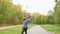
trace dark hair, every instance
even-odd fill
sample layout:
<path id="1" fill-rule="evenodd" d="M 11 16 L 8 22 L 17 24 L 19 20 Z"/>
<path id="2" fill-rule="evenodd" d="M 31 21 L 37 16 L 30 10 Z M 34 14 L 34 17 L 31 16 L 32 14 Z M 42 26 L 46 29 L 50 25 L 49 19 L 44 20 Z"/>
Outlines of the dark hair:
<path id="1" fill-rule="evenodd" d="M 27 19 L 25 18 L 24 18 L 23 21 Z"/>

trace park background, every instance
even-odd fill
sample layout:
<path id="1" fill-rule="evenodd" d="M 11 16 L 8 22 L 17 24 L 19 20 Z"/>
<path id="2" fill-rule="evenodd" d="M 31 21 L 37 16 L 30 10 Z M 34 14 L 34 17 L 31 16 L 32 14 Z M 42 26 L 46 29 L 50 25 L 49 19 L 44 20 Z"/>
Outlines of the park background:
<path id="1" fill-rule="evenodd" d="M 55 3 L 53 10 L 49 10 L 47 14 L 48 15 L 46 15 L 39 13 L 39 11 L 31 13 L 33 11 L 27 12 L 28 8 L 28 5 L 24 6 L 27 8 L 23 10 L 22 8 L 23 6 L 19 4 L 15 4 L 11 1 L 13 0 L 0 0 L 0 27 L 9 26 L 18 25 L 22 25 L 23 23 L 23 17 L 29 18 L 32 17 L 31 23 L 28 24 L 33 25 L 42 25 L 42 27 L 50 31 L 55 32 L 58 34 L 60 34 L 60 0 L 56 0 L 54 1 Z M 0 34 L 4 34 L 4 32 L 5 30 L 0 30 L 0 32 L 3 32 Z M 46 8 L 45 6 L 44 10 Z M 18 27 L 17 29 L 19 29 Z M 9 31 L 8 29 L 7 31 Z M 31 0 L 31 1 L 32 1 L 33 0 Z M 44 3 L 44 2 L 43 1 L 43 3 Z M 35 8 L 35 10 L 36 10 L 36 9 Z M 46 11 L 45 10 L 45 12 L 46 12 Z M 6 32 L 6 34 L 7 34 L 7 33 Z M 11 32 L 11 34 L 12 34 L 12 33 Z"/>

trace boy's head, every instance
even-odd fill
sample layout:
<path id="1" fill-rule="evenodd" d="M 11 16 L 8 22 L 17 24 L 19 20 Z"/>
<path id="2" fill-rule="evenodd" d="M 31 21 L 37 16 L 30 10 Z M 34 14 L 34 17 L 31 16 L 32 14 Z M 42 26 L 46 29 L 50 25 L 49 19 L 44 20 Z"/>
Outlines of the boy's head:
<path id="1" fill-rule="evenodd" d="M 23 16 L 23 20 L 26 20 L 25 16 L 24 18 Z"/>

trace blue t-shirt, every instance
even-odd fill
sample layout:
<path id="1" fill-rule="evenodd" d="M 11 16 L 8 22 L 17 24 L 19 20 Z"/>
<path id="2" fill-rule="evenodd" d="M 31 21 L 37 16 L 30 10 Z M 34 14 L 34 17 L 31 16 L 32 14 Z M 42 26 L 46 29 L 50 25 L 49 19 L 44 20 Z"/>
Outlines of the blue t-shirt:
<path id="1" fill-rule="evenodd" d="M 27 19 L 23 21 L 23 27 L 26 28 L 30 20 L 28 19 Z"/>

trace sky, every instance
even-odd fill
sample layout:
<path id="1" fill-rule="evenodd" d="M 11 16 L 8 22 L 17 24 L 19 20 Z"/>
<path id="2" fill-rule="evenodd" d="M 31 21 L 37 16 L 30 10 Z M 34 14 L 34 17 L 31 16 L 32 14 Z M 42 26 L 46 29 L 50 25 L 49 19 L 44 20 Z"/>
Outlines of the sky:
<path id="1" fill-rule="evenodd" d="M 12 0 L 13 4 L 18 4 L 22 5 L 22 10 L 26 10 L 26 12 L 34 13 L 35 12 L 39 12 L 40 14 L 47 15 L 47 14 L 49 10 L 53 10 L 55 6 L 55 0 L 13 0 L 13 2 Z"/>

